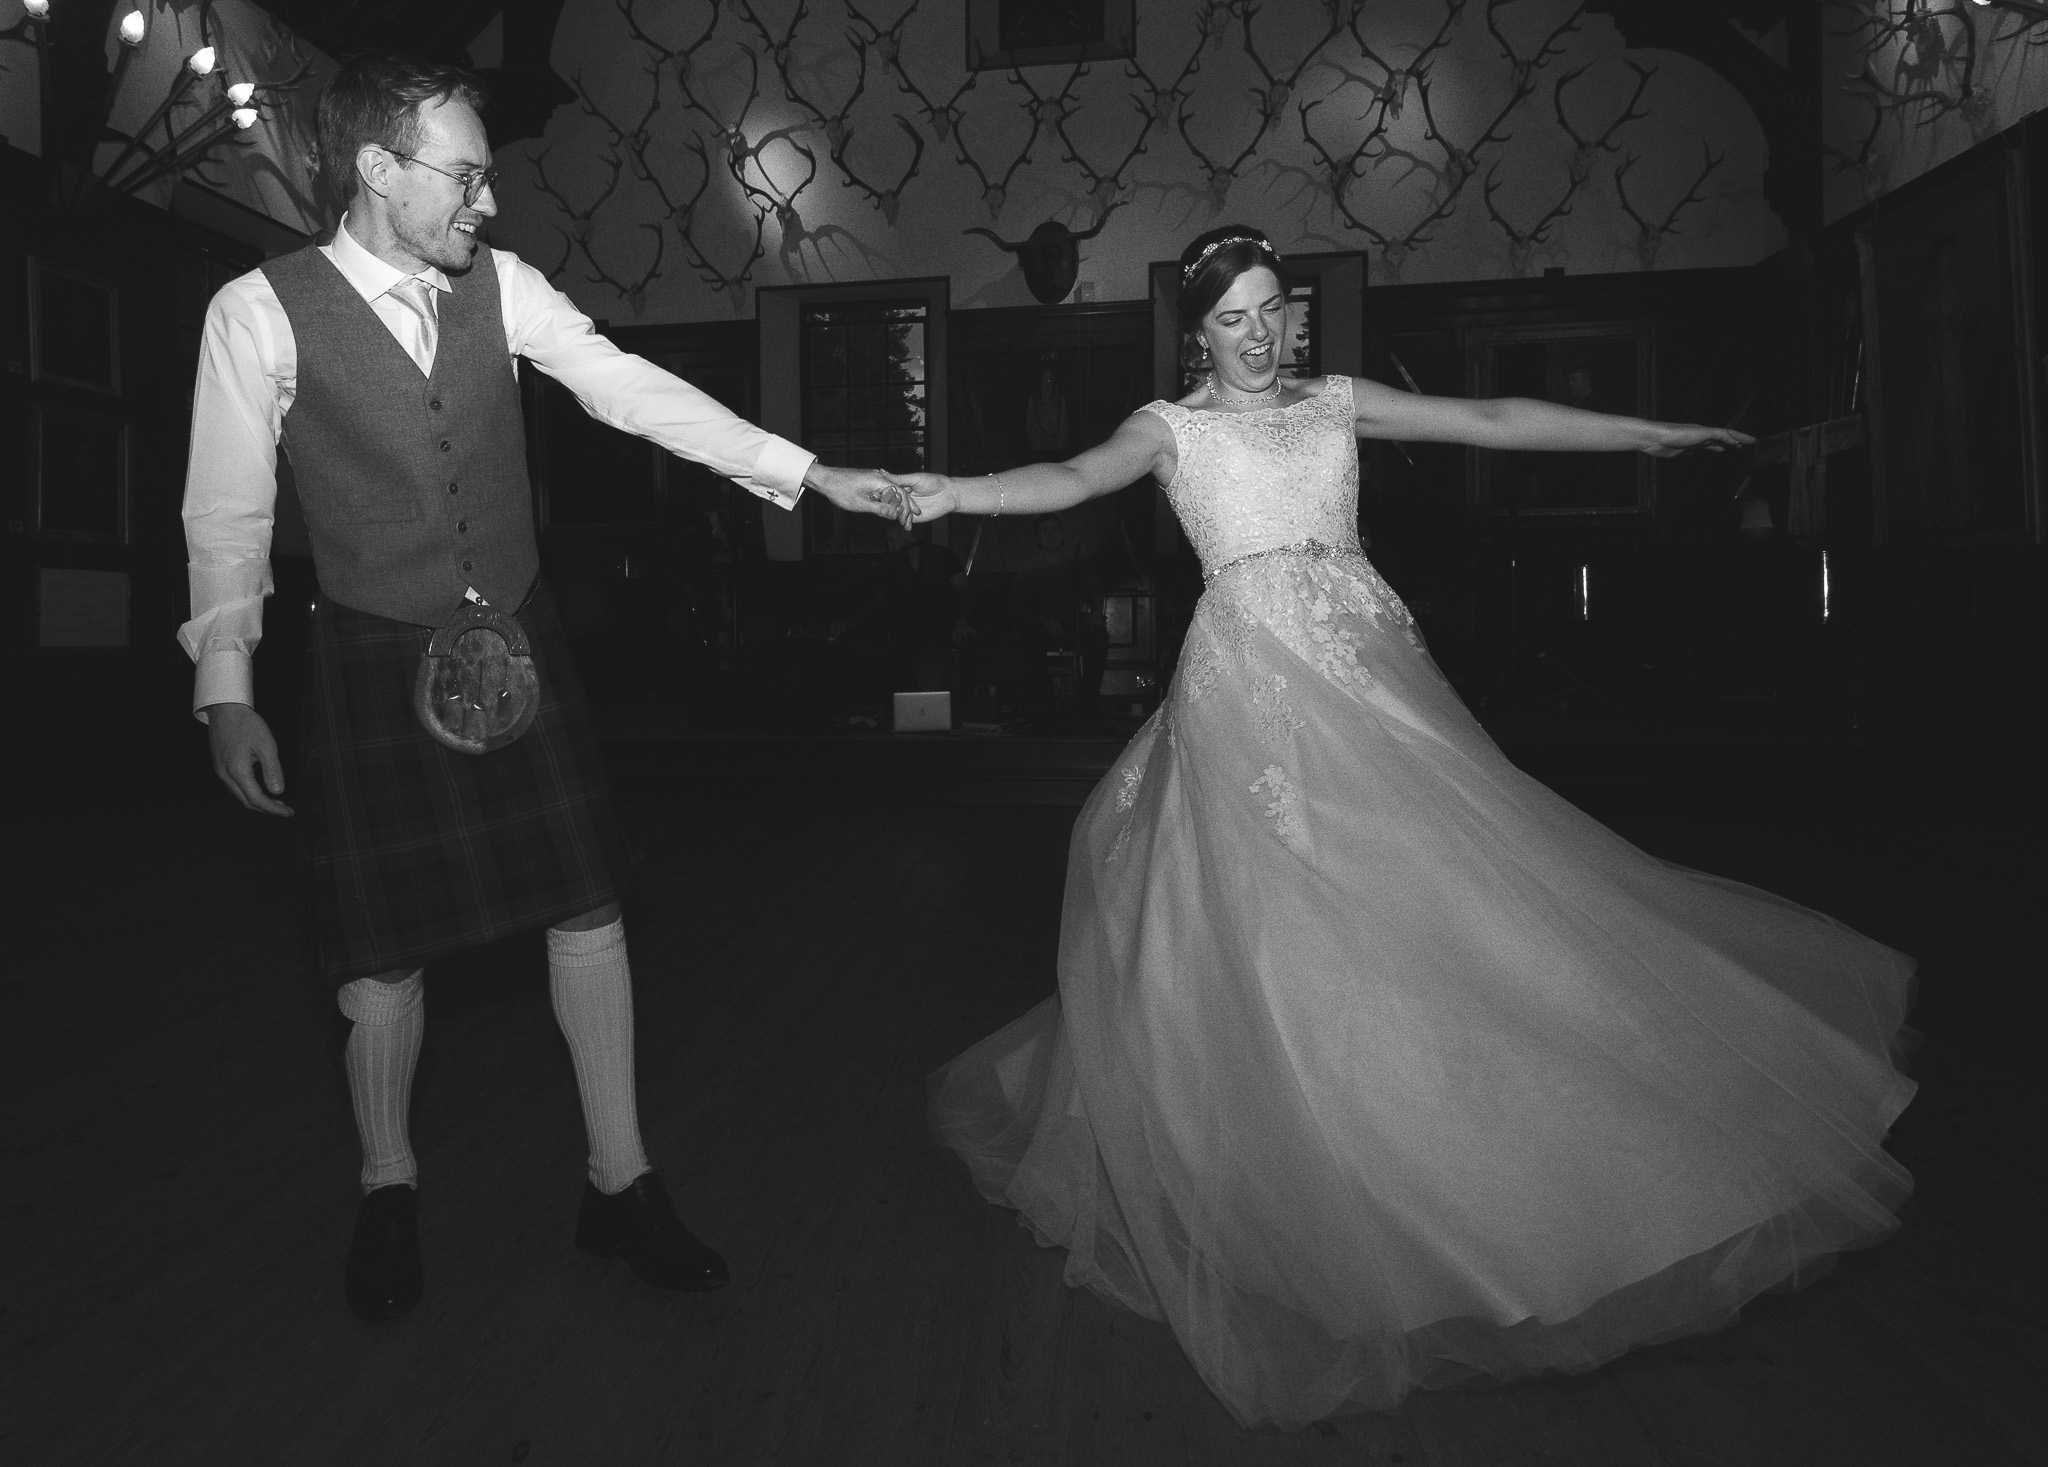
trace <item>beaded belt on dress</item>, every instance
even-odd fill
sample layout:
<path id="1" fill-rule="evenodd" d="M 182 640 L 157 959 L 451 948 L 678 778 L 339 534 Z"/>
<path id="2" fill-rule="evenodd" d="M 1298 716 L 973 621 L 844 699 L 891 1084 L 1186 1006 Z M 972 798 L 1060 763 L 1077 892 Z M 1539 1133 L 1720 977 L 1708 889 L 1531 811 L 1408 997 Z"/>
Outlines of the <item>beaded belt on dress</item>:
<path id="1" fill-rule="evenodd" d="M 1252 562 L 1283 555 L 1328 558 L 1359 554 L 1359 548 L 1335 546 L 1313 539 L 1251 552 L 1235 558 L 1207 573 L 1204 582 L 1212 582 L 1227 571 Z"/>

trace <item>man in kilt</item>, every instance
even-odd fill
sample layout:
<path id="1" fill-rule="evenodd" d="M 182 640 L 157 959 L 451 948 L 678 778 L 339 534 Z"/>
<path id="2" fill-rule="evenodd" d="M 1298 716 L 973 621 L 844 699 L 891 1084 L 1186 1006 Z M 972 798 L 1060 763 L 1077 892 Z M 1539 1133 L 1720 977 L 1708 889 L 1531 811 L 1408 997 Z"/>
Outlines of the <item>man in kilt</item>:
<path id="1" fill-rule="evenodd" d="M 711 1289 L 727 1281 L 725 1262 L 683 1228 L 641 1146 L 634 1095 L 632 994 L 616 883 L 621 844 L 589 717 L 536 550 L 515 366 L 521 356 L 569 387 L 593 416 L 720 472 L 788 510 L 808 486 L 844 509 L 896 515 L 901 501 L 886 474 L 829 468 L 640 358 L 620 352 L 545 277 L 510 253 L 479 247 L 478 226 L 496 212 L 478 79 L 463 71 L 377 53 L 344 64 L 318 104 L 321 165 L 347 210 L 331 241 L 282 257 L 227 285 L 212 302 L 204 329 L 185 504 L 193 615 L 179 637 L 197 663 L 195 710 L 208 725 L 216 772 L 248 810 L 289 817 L 276 741 L 253 706 L 250 654 L 260 638 L 280 444 L 289 456 L 310 534 L 321 592 L 311 626 L 300 800 L 313 854 L 316 951 L 352 1026 L 345 1061 L 364 1153 L 362 1200 L 344 1274 L 348 1304 L 367 1320 L 408 1311 L 422 1291 L 407 1110 L 422 1030 L 422 966 L 442 954 L 545 925 L 552 1003 L 572 1054 L 591 1150 L 575 1241 L 664 1288 Z M 437 628 L 494 616 L 508 647 L 524 638 L 539 683 L 530 725 L 482 751 L 432 732 L 414 683 Z"/>

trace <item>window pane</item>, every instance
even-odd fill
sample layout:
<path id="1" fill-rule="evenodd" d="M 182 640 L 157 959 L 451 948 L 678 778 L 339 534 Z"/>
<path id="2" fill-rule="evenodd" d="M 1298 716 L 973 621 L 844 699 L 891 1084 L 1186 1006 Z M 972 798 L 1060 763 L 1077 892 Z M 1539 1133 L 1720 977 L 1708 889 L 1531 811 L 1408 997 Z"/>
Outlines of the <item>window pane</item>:
<path id="1" fill-rule="evenodd" d="M 922 381 L 924 376 L 924 325 L 920 323 L 896 323 L 889 328 L 891 377 L 897 380 Z"/>
<path id="2" fill-rule="evenodd" d="M 925 421 L 925 390 L 923 384 L 898 386 L 890 392 L 886 404 L 886 419 L 889 426 L 901 429 L 922 429 Z"/>
<path id="3" fill-rule="evenodd" d="M 877 321 L 867 321 L 852 325 L 849 330 L 848 366 L 850 381 L 873 381 L 884 375 L 885 343 L 883 324 Z"/>
<path id="4" fill-rule="evenodd" d="M 821 326 L 813 330 L 811 342 L 811 357 L 812 379 L 816 384 L 845 382 L 847 375 L 847 342 L 843 328 L 832 326 Z"/>
<path id="5" fill-rule="evenodd" d="M 890 389 L 880 384 L 861 384 L 848 389 L 848 412 L 847 427 L 855 429 L 874 429 L 882 426 Z"/>

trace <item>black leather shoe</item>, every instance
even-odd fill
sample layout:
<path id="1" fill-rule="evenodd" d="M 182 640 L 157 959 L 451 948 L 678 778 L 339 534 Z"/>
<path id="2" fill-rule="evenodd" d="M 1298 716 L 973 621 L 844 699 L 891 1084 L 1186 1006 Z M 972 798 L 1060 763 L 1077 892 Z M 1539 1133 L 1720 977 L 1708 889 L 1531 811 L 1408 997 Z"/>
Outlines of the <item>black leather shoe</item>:
<path id="1" fill-rule="evenodd" d="M 692 1236 L 677 1219 L 660 1175 L 651 1171 L 641 1175 L 623 1191 L 609 1197 L 587 1182 L 582 1199 L 575 1239 L 578 1249 L 598 1257 L 621 1257 L 644 1281 L 671 1290 L 706 1291 L 724 1286 L 730 1279 L 724 1258 Z"/>
<path id="2" fill-rule="evenodd" d="M 417 1190 L 409 1184 L 396 1184 L 375 1189 L 363 1197 L 346 1263 L 344 1292 L 351 1311 L 366 1321 L 383 1321 L 406 1314 L 419 1302 L 423 1288 L 417 1229 Z"/>

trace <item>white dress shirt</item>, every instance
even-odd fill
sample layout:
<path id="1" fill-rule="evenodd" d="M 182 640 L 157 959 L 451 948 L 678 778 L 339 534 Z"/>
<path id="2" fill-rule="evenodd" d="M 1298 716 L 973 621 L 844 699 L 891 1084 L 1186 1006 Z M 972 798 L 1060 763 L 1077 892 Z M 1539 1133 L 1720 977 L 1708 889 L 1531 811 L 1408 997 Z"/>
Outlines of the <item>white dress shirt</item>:
<path id="1" fill-rule="evenodd" d="M 296 344 L 286 312 L 261 269 L 232 281 L 216 295 L 206 316 L 198 372 L 183 515 L 188 545 L 192 619 L 181 628 L 178 639 L 197 664 L 194 709 L 225 701 L 254 705 L 250 658 L 261 637 L 263 599 L 274 590 L 269 560 L 275 503 L 277 442 L 296 391 Z M 568 388 L 592 417 L 708 467 L 786 509 L 795 507 L 814 455 L 742 419 L 689 383 L 613 345 L 546 277 L 508 251 L 494 251 L 510 371 L 522 356 Z M 416 363 L 423 360 L 421 319 L 388 291 L 406 276 L 352 239 L 344 222 L 324 252 Z M 444 273 L 430 267 L 419 275 L 438 292 L 450 289 Z"/>

